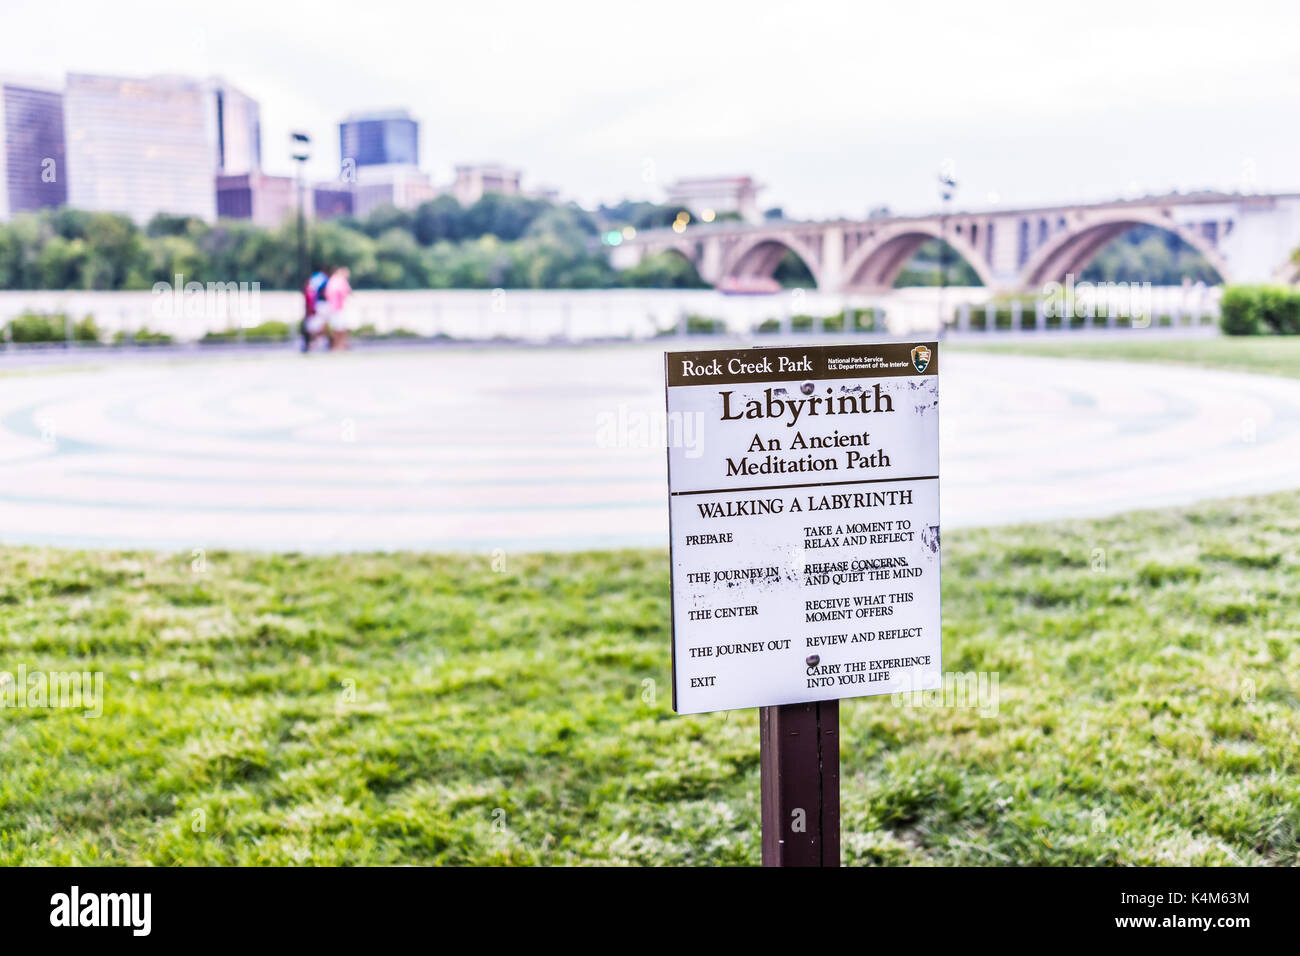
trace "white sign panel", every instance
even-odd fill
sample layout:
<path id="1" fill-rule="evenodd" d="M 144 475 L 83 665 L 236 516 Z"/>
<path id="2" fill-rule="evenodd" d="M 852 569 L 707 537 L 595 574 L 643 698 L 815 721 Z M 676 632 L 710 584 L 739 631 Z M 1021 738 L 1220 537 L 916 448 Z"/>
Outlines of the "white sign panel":
<path id="1" fill-rule="evenodd" d="M 666 353 L 672 590 L 674 710 L 683 714 L 893 693 L 941 687 L 940 577 L 937 342 Z"/>

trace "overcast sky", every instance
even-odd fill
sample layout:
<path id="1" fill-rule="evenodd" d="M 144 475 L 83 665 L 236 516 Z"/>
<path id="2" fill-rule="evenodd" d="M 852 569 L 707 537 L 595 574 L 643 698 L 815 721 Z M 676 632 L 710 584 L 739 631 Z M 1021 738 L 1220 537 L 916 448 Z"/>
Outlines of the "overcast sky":
<path id="1" fill-rule="evenodd" d="M 66 72 L 219 74 L 261 102 L 264 164 L 270 172 L 289 172 L 287 131 L 305 127 L 317 140 L 316 174 L 325 179 L 338 171 L 338 119 L 355 110 L 406 107 L 421 123 L 421 165 L 442 183 L 456 162 L 494 160 L 523 168 L 526 186 L 553 185 L 580 202 L 662 197 L 662 185 L 678 176 L 750 173 L 767 186 L 760 200 L 799 216 L 860 215 L 878 204 L 914 212 L 937 206 L 936 173 L 945 158 L 956 164 L 958 208 L 1111 197 L 1177 188 L 1300 189 L 1300 3 L 988 2 L 639 2 L 328 2 L 221 0 L 188 6 L 171 0 L 3 1 L 0 70 L 59 77 Z"/>

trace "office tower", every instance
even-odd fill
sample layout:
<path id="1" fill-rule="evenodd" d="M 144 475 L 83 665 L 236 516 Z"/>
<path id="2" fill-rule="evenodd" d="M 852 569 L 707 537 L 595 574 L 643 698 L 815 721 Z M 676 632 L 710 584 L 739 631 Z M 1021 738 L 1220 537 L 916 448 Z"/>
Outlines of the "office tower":
<path id="1" fill-rule="evenodd" d="M 181 77 L 167 76 L 139 79 L 69 73 L 65 98 L 65 118 L 70 172 L 68 196 L 69 205 L 81 209 L 124 213 L 143 225 L 159 212 L 211 219 L 215 216 L 216 126 L 214 103 L 210 88 L 203 82 Z"/>
<path id="2" fill-rule="evenodd" d="M 64 204 L 67 200 L 67 172 L 62 91 L 52 84 L 8 78 L 0 80 L 0 221 L 16 214 Z"/>
<path id="3" fill-rule="evenodd" d="M 509 195 L 520 194 L 521 171 L 493 163 L 488 164 L 462 164 L 455 167 L 456 177 L 451 191 L 462 206 L 470 206 L 486 193 L 499 193 Z"/>
<path id="4" fill-rule="evenodd" d="M 297 213 L 294 178 L 283 176 L 269 176 L 256 170 L 248 173 L 229 175 L 218 175 L 216 179 L 217 215 L 221 218 L 247 219 L 258 225 L 275 228 Z"/>
<path id="5" fill-rule="evenodd" d="M 213 220 L 217 210 L 217 175 L 251 175 L 260 171 L 260 123 L 258 103 L 220 79 L 203 80 L 173 75 L 142 78 L 68 74 L 64 105 L 69 171 L 67 203 L 81 209 L 124 213 L 143 225 L 159 212 Z"/>
<path id="6" fill-rule="evenodd" d="M 418 123 L 404 110 L 351 114 L 340 123 L 340 180 L 352 187 L 352 214 L 362 218 L 379 205 L 390 205 L 409 209 L 434 196 L 435 192 L 427 175 L 418 170 Z"/>
<path id="7" fill-rule="evenodd" d="M 364 217 L 373 209 L 382 205 L 391 205 L 401 209 L 412 209 L 437 195 L 428 176 L 413 166 L 404 164 L 388 164 L 359 167 L 354 188 L 354 215 Z"/>
<path id="8" fill-rule="evenodd" d="M 706 210 L 715 213 L 735 213 L 748 222 L 758 222 L 762 218 L 757 206 L 757 194 L 761 187 L 749 176 L 724 176 L 680 179 L 667 188 L 667 200 L 668 204 L 685 206 L 698 216 L 706 218 Z"/>
<path id="9" fill-rule="evenodd" d="M 218 174 L 227 176 L 251 174 L 261 169 L 261 141 L 260 110 L 258 102 L 220 78 L 210 80 L 214 102 L 216 131 L 216 164 Z"/>
<path id="10" fill-rule="evenodd" d="M 308 208 L 309 214 L 318 219 L 329 219 L 354 215 L 356 195 L 351 186 L 330 182 L 317 184 L 312 188 Z"/>
<path id="11" fill-rule="evenodd" d="M 352 114 L 340 123 L 340 154 L 344 170 L 350 168 L 358 169 L 369 166 L 393 165 L 418 166 L 418 123 L 404 110 L 389 111 Z"/>

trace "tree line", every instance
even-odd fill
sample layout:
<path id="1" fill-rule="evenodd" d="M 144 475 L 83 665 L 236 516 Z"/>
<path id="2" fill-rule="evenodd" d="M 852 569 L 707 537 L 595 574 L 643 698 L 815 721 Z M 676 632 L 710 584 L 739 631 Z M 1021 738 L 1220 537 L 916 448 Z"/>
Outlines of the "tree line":
<path id="1" fill-rule="evenodd" d="M 647 257 L 638 267 L 619 272 L 611 267 L 601 235 L 629 226 L 640 229 L 671 224 L 680 207 L 631 202 L 592 211 L 539 198 L 488 194 L 467 208 L 448 195 L 435 198 L 410 211 L 383 206 L 365 216 L 308 223 L 309 260 L 313 267 L 348 266 L 355 289 L 491 288 L 580 289 L 622 286 L 669 288 L 703 287 L 692 265 L 673 253 Z M 146 290 L 183 274 L 186 282 L 259 282 L 263 290 L 292 289 L 298 286 L 298 236 L 293 219 L 271 229 L 242 220 L 203 221 L 197 218 L 158 214 L 143 229 L 124 215 L 60 208 L 18 215 L 0 226 L 0 289 Z"/>

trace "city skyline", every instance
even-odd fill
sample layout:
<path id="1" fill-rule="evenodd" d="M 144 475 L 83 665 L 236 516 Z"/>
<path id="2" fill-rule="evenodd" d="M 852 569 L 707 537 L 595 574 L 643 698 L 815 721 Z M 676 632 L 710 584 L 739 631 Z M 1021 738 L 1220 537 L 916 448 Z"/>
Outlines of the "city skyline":
<path id="1" fill-rule="evenodd" d="M 1086 20 L 1021 4 L 1006 5 L 1000 18 L 955 6 L 916 11 L 836 9 L 843 31 L 816 27 L 825 17 L 720 6 L 702 9 L 666 2 L 647 14 L 635 40 L 606 31 L 609 15 L 593 4 L 569 4 L 570 16 L 510 5 L 440 11 L 420 30 L 421 12 L 379 2 L 360 14 L 318 3 L 317 28 L 280 9 L 232 1 L 218 23 L 148 0 L 78 13 L 83 27 L 68 36 L 41 28 L 61 6 L 19 1 L 7 15 L 12 27 L 0 41 L 8 72 L 56 77 L 69 73 L 220 75 L 259 102 L 262 112 L 264 169 L 289 175 L 287 131 L 303 127 L 314 137 L 311 178 L 336 176 L 338 122 L 353 112 L 401 108 L 421 123 L 421 165 L 436 183 L 451 181 L 460 162 L 494 161 L 525 169 L 529 188 L 547 185 L 587 205 L 629 197 L 658 200 L 677 177 L 747 174 L 768 185 L 758 201 L 799 217 L 859 216 L 879 204 L 903 212 L 937 207 L 936 172 L 945 159 L 953 160 L 960 185 L 954 206 L 969 209 L 1202 189 L 1290 190 L 1300 185 L 1291 168 L 1300 132 L 1276 120 L 1300 90 L 1286 45 L 1300 13 L 1283 5 L 1256 3 L 1235 8 L 1269 26 L 1239 40 L 1187 4 L 1156 14 L 1117 4 L 1093 5 Z"/>

